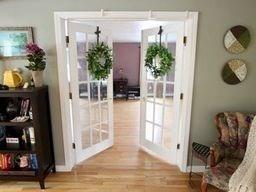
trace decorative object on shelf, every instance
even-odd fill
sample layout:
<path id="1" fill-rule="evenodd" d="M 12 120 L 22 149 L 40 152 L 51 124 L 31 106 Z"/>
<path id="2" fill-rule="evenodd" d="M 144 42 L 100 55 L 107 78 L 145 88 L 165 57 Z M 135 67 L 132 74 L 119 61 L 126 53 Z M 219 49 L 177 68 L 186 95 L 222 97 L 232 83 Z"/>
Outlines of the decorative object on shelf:
<path id="1" fill-rule="evenodd" d="M 24 58 L 26 55 L 25 45 L 33 42 L 33 38 L 32 27 L 0 27 L 0 58 L 8 59 L 9 58 L 15 59 L 20 58 Z"/>
<path id="2" fill-rule="evenodd" d="M 160 39 L 159 44 L 155 43 L 149 46 L 147 50 L 145 61 L 145 65 L 147 69 L 151 72 L 154 78 L 156 79 L 165 75 L 171 70 L 173 63 L 174 59 L 168 49 L 168 48 L 163 47 L 162 44 L 161 39 L 163 30 L 161 25 L 158 34 L 160 37 Z"/>
<path id="3" fill-rule="evenodd" d="M 6 131 L 5 126 L 0 126 L 0 143 L 4 141 L 5 141 L 6 135 Z"/>
<path id="4" fill-rule="evenodd" d="M 13 119 L 15 117 L 19 114 L 19 106 L 17 102 L 12 99 L 10 99 L 7 105 L 6 109 L 6 113 L 9 119 Z"/>
<path id="5" fill-rule="evenodd" d="M 21 146 L 20 138 L 16 137 L 6 137 L 6 147 L 10 149 L 19 149 Z"/>
<path id="6" fill-rule="evenodd" d="M 28 130 L 30 138 L 30 142 L 33 146 L 35 143 L 35 137 L 34 128 L 33 127 L 29 127 Z"/>
<path id="7" fill-rule="evenodd" d="M 124 77 L 124 68 L 122 67 L 120 67 L 118 71 L 119 72 L 119 76 L 121 77 L 122 80 Z"/>
<path id="8" fill-rule="evenodd" d="M 4 78 L 3 83 L 4 85 L 12 88 L 19 87 L 22 85 L 23 79 L 20 73 L 16 71 L 10 70 L 6 70 L 4 73 Z"/>
<path id="9" fill-rule="evenodd" d="M 226 49 L 231 53 L 237 54 L 243 52 L 248 48 L 251 38 L 249 30 L 246 27 L 239 25 L 232 27 L 226 34 L 224 38 L 224 44 Z"/>
<path id="10" fill-rule="evenodd" d="M 29 83 L 27 82 L 25 82 L 23 86 L 24 90 L 25 89 L 29 87 Z"/>
<path id="11" fill-rule="evenodd" d="M 0 113 L 0 122 L 3 122 L 7 120 L 7 118 L 6 114 L 2 113 Z"/>
<path id="12" fill-rule="evenodd" d="M 237 84 L 241 82 L 246 78 L 247 72 L 247 68 L 245 62 L 239 59 L 235 59 L 228 61 L 227 65 L 226 63 L 222 71 L 222 77 L 225 82 L 232 85 Z"/>
<path id="13" fill-rule="evenodd" d="M 24 155 L 20 157 L 20 168 L 27 168 L 29 166 L 29 162 L 28 158 L 30 158 L 26 155 Z"/>
<path id="14" fill-rule="evenodd" d="M 0 84 L 0 90 L 8 90 L 10 88 L 8 86 Z"/>
<path id="15" fill-rule="evenodd" d="M 86 53 L 86 57 L 88 64 L 88 69 L 94 78 L 98 80 L 103 79 L 107 79 L 110 72 L 112 68 L 113 62 L 113 58 L 112 51 L 108 46 L 108 45 L 103 42 L 99 43 L 99 35 L 101 32 L 99 29 L 98 25 L 95 33 L 97 36 L 97 43 Z"/>
<path id="16" fill-rule="evenodd" d="M 13 119 L 9 121 L 13 122 L 25 122 L 29 120 L 31 118 L 28 116 L 19 116 L 17 117 L 16 117 Z"/>
<path id="17" fill-rule="evenodd" d="M 22 99 L 20 106 L 21 104 L 20 111 L 20 116 L 24 117 L 22 116 L 27 116 L 30 108 L 30 99 L 29 98 L 26 98 Z"/>
<path id="18" fill-rule="evenodd" d="M 26 69 L 27 68 L 31 71 L 35 87 L 42 87 L 43 85 L 43 72 L 46 66 L 46 61 L 45 54 L 44 50 L 40 48 L 37 44 L 31 43 L 26 45 L 27 59 L 29 61 L 29 65 L 26 66 Z"/>

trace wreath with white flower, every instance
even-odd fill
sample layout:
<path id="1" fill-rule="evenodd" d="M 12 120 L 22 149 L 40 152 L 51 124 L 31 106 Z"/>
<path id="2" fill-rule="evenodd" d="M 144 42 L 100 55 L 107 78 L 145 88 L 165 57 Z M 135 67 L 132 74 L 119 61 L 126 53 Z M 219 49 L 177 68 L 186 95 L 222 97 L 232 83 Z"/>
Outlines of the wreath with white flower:
<path id="1" fill-rule="evenodd" d="M 172 68 L 174 59 L 172 55 L 167 48 L 164 47 L 160 44 L 154 43 L 148 47 L 145 60 L 145 65 L 148 71 L 150 71 L 155 79 L 156 79 L 165 75 L 169 73 L 169 72 Z M 157 64 L 157 57 L 159 57 L 159 61 Z"/>
<path id="2" fill-rule="evenodd" d="M 88 69 L 94 78 L 98 80 L 103 79 L 107 79 L 113 64 L 113 58 L 112 51 L 108 46 L 108 45 L 102 42 L 103 43 L 98 43 L 95 45 L 87 52 L 86 57 L 88 64 Z"/>

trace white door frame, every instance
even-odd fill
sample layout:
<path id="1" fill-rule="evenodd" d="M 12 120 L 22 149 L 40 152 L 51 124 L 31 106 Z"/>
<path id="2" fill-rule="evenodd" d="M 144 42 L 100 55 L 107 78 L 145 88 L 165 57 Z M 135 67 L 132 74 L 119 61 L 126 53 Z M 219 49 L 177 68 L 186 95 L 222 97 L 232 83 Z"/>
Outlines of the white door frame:
<path id="1" fill-rule="evenodd" d="M 180 128 L 178 142 L 179 140 L 180 148 L 177 155 L 177 164 L 182 172 L 187 171 L 187 164 L 189 144 L 190 126 L 194 78 L 194 72 L 196 57 L 196 44 L 197 38 L 198 16 L 198 12 L 190 12 L 186 11 L 182 12 L 150 11 L 102 11 L 63 12 L 54 12 L 55 30 L 57 54 L 58 72 L 60 97 L 60 101 L 62 125 L 63 138 L 65 162 L 62 171 L 70 171 L 75 164 L 73 156 L 74 150 L 72 147 L 71 126 L 69 98 L 69 90 L 67 73 L 67 64 L 65 24 L 65 20 L 112 20 L 135 21 L 148 20 L 171 21 L 183 21 L 185 26 L 185 35 L 187 39 L 186 45 L 184 49 L 183 67 L 183 77 L 187 77 L 183 81 L 181 89 L 184 95 L 181 110 Z"/>

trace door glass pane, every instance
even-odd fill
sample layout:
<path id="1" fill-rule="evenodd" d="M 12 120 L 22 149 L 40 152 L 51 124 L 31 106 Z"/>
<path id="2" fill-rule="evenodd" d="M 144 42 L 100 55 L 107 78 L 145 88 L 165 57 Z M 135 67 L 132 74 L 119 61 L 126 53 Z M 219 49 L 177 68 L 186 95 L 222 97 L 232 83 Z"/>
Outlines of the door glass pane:
<path id="1" fill-rule="evenodd" d="M 168 82 L 174 82 L 175 78 L 175 62 L 174 60 L 171 71 L 168 73 L 166 80 Z"/>
<path id="2" fill-rule="evenodd" d="M 162 144 L 162 127 L 155 125 L 154 126 L 154 143 L 160 145 Z"/>
<path id="3" fill-rule="evenodd" d="M 167 83 L 166 86 L 165 102 L 166 105 L 173 105 L 173 101 L 174 91 L 174 84 L 171 84 Z"/>
<path id="4" fill-rule="evenodd" d="M 165 107 L 164 123 L 163 130 L 163 143 L 164 147 L 168 148 L 166 149 L 171 149 L 171 131 L 173 127 L 173 114 L 174 116 L 173 106 L 169 106 L 171 107 Z"/>
<path id="5" fill-rule="evenodd" d="M 86 49 L 86 34 L 82 32 L 76 32 L 76 36 L 77 48 L 77 55 L 79 59 L 80 57 L 83 58 L 85 57 Z"/>
<path id="6" fill-rule="evenodd" d="M 101 103 L 101 122 L 107 122 L 108 120 L 108 102 L 103 102 L 105 103 Z"/>
<path id="7" fill-rule="evenodd" d="M 81 129 L 85 128 L 83 127 L 88 127 L 90 124 L 90 118 L 89 107 L 84 107 L 82 108 L 81 106 L 80 111 L 80 119 Z"/>
<path id="8" fill-rule="evenodd" d="M 146 120 L 153 122 L 153 118 L 154 104 L 150 102 L 147 102 L 146 105 Z"/>
<path id="9" fill-rule="evenodd" d="M 81 81 L 87 81 L 87 63 L 86 58 L 79 58 L 78 61 L 78 80 Z"/>
<path id="10" fill-rule="evenodd" d="M 93 144 L 96 144 L 100 142 L 100 124 L 96 125 L 94 125 L 93 128 Z"/>
<path id="11" fill-rule="evenodd" d="M 160 125 L 164 124 L 162 123 L 163 119 L 162 120 L 163 116 L 163 105 L 155 104 L 155 123 L 159 125 Z"/>
<path id="12" fill-rule="evenodd" d="M 76 36 L 77 52 L 77 62 L 78 76 L 78 80 L 81 81 L 86 81 L 87 79 L 87 74 L 86 57 L 86 34 L 81 32 L 76 32 Z"/>
<path id="13" fill-rule="evenodd" d="M 88 105 L 88 84 L 86 83 L 82 83 L 80 84 L 79 85 L 79 103 L 81 108 Z"/>
<path id="14" fill-rule="evenodd" d="M 163 82 L 159 82 L 159 80 L 156 84 L 156 94 L 155 92 L 156 96 L 156 102 L 161 103 L 163 103 L 164 97 L 163 98 L 164 94 L 164 83 Z"/>
<path id="15" fill-rule="evenodd" d="M 100 123 L 100 117 L 99 112 L 100 114 L 99 105 L 100 104 L 95 104 L 97 105 L 92 105 L 91 108 L 91 121 L 93 125 L 99 123 Z"/>
<path id="16" fill-rule="evenodd" d="M 103 100 L 107 100 L 107 81 L 101 81 L 100 84 L 100 99 Z"/>
<path id="17" fill-rule="evenodd" d="M 81 130 L 82 138 L 81 136 L 82 140 L 82 149 L 86 149 L 86 148 L 90 147 L 90 127 L 83 127 Z"/>
<path id="18" fill-rule="evenodd" d="M 154 81 L 151 81 L 147 83 L 147 99 L 151 101 L 155 100 L 154 99 Z"/>
<path id="19" fill-rule="evenodd" d="M 145 133 L 146 131 L 145 135 L 147 140 L 152 141 L 153 139 L 153 124 L 152 124 L 148 122 L 146 122 L 146 128 Z"/>
<path id="20" fill-rule="evenodd" d="M 109 137 L 109 128 L 108 123 L 102 123 L 101 126 L 101 133 L 102 141 L 105 140 L 107 140 Z"/>
<path id="21" fill-rule="evenodd" d="M 97 39 L 97 38 L 95 34 L 88 34 L 87 38 L 88 36 L 88 50 L 92 48 L 96 45 Z"/>
<path id="22" fill-rule="evenodd" d="M 98 82 L 91 82 L 90 85 L 90 96 L 91 102 L 92 104 L 96 102 L 98 102 Z"/>
<path id="23" fill-rule="evenodd" d="M 167 46 L 169 50 L 170 53 L 171 51 L 172 57 L 174 57 L 175 59 L 176 53 L 176 40 L 177 38 L 175 34 L 168 34 L 167 37 Z M 174 82 L 175 76 L 175 61 L 174 59 L 171 71 L 168 73 L 167 78 L 167 82 Z"/>

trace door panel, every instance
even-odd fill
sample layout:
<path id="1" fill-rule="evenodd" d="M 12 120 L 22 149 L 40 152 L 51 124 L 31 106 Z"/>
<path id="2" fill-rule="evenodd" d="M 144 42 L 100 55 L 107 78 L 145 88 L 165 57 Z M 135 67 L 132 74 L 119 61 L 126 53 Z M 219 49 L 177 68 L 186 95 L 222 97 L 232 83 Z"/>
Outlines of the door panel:
<path id="1" fill-rule="evenodd" d="M 183 31 L 183 25 L 176 24 L 171 26 L 163 26 L 162 42 L 162 46 L 166 46 L 175 58 L 175 61 L 173 67 L 170 72 L 166 75 L 155 80 L 150 71 L 146 70 L 144 61 L 147 49 L 152 43 L 159 43 L 160 39 L 158 34 L 159 28 L 148 29 L 142 31 L 142 46 L 141 53 L 142 57 L 141 64 L 141 116 L 140 142 L 141 146 L 152 152 L 161 158 L 166 160 L 171 163 L 176 164 L 177 143 L 179 124 L 179 111 L 180 101 L 179 97 L 180 93 L 180 81 L 183 47 L 182 43 Z M 154 59 L 155 65 L 158 65 L 160 59 Z"/>
<path id="2" fill-rule="evenodd" d="M 77 163 L 82 161 L 113 145 L 113 120 L 112 113 L 113 109 L 112 92 L 112 70 L 107 80 L 97 80 L 93 78 L 88 69 L 86 58 L 86 52 L 96 44 L 97 39 L 94 33 L 96 30 L 96 26 L 89 26 L 87 25 L 69 22 L 68 27 L 70 40 L 69 45 L 70 71 L 70 89 L 72 93 L 72 113 L 74 121 L 74 138 L 76 146 L 76 159 Z M 106 32 L 102 31 L 100 41 L 103 41 L 112 47 L 112 43 L 110 37 Z"/>

